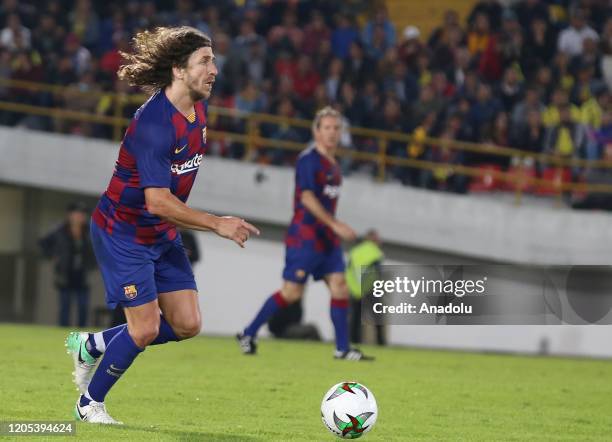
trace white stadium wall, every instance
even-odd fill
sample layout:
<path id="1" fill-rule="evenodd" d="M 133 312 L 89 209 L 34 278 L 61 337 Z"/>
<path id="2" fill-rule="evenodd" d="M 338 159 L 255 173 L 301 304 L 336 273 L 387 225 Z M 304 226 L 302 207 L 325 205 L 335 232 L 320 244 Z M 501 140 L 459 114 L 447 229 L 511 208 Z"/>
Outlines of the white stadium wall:
<path id="1" fill-rule="evenodd" d="M 348 178 L 343 185 L 339 214 L 359 230 L 376 227 L 387 242 L 473 258 L 520 264 L 609 264 L 612 251 L 612 217 L 606 213 L 573 211 L 546 207 L 514 207 L 505 202 L 417 190 L 393 184 L 378 184 L 366 179 Z M 202 233 L 197 236 L 204 250 L 204 260 L 194 268 L 201 292 L 205 333 L 233 334 L 251 317 L 264 298 L 279 287 L 283 258 L 283 244 L 279 241 L 255 239 L 244 250 L 211 234 Z M 59 190 L 91 196 L 99 195 L 107 185 L 117 154 L 117 143 L 14 129 L 0 128 L 0 181 L 15 185 Z M 612 352 L 609 342 L 612 327 L 600 326 L 395 326 L 389 328 L 389 341 L 394 344 L 473 350 L 508 351 L 536 353 L 545 347 L 550 353 L 610 357 Z M 290 218 L 293 187 L 293 173 L 289 168 L 267 167 L 216 158 L 205 158 L 190 200 L 192 206 L 224 214 L 233 214 L 284 226 Z M 305 305 L 305 320 L 316 323 L 325 338 L 330 340 L 332 331 L 328 317 L 329 299 L 322 284 L 310 284 Z M 42 322 L 49 321 L 49 306 L 55 302 L 51 298 L 41 301 L 36 318 Z M 16 209 L 21 204 L 12 193 L 0 192 L 0 198 Z M 42 267 L 42 286 L 48 287 L 48 267 Z M 0 218 L 2 225 L 11 226 L 15 223 L 3 214 Z"/>
<path id="2" fill-rule="evenodd" d="M 612 218 L 608 213 L 575 211 L 541 206 L 515 207 L 507 202 L 419 190 L 392 183 L 380 184 L 365 178 L 348 178 L 344 181 L 338 214 L 361 231 L 375 226 L 387 242 L 489 260 L 526 264 L 558 265 L 581 264 L 609 264 L 612 259 Z M 0 127 L 0 181 L 17 184 L 98 195 L 106 188 L 117 154 L 117 144 L 105 141 Z M 293 172 L 288 168 L 258 165 L 217 158 L 205 158 L 190 199 L 190 205 L 216 212 L 233 214 L 284 226 L 290 218 L 293 187 Z M 265 177 L 260 183 L 256 181 L 256 175 Z"/>

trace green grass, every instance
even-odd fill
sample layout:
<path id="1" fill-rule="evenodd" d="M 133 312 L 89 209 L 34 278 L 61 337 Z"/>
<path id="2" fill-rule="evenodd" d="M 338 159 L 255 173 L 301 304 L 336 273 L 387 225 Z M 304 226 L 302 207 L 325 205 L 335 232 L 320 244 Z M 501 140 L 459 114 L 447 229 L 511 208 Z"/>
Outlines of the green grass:
<path id="1" fill-rule="evenodd" d="M 319 409 L 322 396 L 331 385 L 343 380 L 359 380 L 373 391 L 378 401 L 380 414 L 376 426 L 363 440 L 375 441 L 410 440 L 608 440 L 612 434 L 612 361 L 507 356 L 388 348 L 365 348 L 378 358 L 373 364 L 331 360 L 331 345 L 275 341 L 261 341 L 259 355 L 251 358 L 241 355 L 233 339 L 202 337 L 184 342 L 151 347 L 142 354 L 109 395 L 106 402 L 111 415 L 126 423 L 122 428 L 77 424 L 77 438 L 91 440 L 177 440 L 244 441 L 335 440 L 320 422 Z M 58 328 L 0 325 L 0 421 L 45 420 L 70 420 L 77 394 L 71 382 L 71 359 L 64 353 L 63 340 L 67 331 Z"/>

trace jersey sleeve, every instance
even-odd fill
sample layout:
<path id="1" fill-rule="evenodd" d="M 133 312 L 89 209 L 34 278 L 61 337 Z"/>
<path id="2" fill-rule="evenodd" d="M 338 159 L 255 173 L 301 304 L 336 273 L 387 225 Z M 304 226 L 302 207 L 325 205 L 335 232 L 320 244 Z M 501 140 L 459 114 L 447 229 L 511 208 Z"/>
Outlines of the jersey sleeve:
<path id="1" fill-rule="evenodd" d="M 140 188 L 152 187 L 169 188 L 171 184 L 171 148 L 173 144 L 174 138 L 168 127 L 164 125 L 141 122 L 136 126 L 131 145 L 131 152 L 136 159 L 136 163 L 140 179 Z"/>
<path id="2" fill-rule="evenodd" d="M 305 190 L 316 191 L 316 167 L 310 156 L 305 156 L 300 158 L 296 165 L 296 183 L 302 191 Z"/>

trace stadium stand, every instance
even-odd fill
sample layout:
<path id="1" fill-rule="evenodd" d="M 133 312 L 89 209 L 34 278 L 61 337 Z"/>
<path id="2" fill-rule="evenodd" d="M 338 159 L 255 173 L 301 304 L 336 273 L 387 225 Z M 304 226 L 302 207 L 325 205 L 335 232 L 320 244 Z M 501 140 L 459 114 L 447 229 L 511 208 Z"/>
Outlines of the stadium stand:
<path id="1" fill-rule="evenodd" d="M 456 8 L 434 16 L 437 26 L 421 21 L 405 25 L 410 15 L 397 13 L 399 2 L 354 0 L 345 2 L 310 1 L 180 0 L 109 2 L 52 0 L 39 10 L 33 1 L 4 0 L 0 9 L 0 124 L 103 138 L 120 138 L 122 128 L 115 118 L 128 118 L 142 101 L 129 86 L 116 79 L 115 72 L 136 31 L 158 25 L 191 25 L 212 35 L 220 73 L 210 109 L 231 109 L 211 113 L 211 132 L 244 134 L 211 138 L 211 154 L 280 165 L 291 163 L 300 144 L 309 141 L 309 127 L 298 119 L 308 119 L 323 104 L 331 104 L 346 114 L 346 127 L 371 130 L 346 132 L 343 145 L 353 154 L 342 161 L 346 173 L 363 172 L 408 185 L 463 193 L 502 190 L 528 191 L 543 195 L 577 190 L 571 183 L 593 183 L 593 167 L 606 165 L 606 147 L 612 143 L 612 20 L 606 0 L 578 2 L 531 0 L 512 2 L 442 2 Z M 597 183 L 609 183 L 609 169 L 597 173 Z M 244 141 L 246 135 L 259 137 L 258 143 Z M 34 87 L 23 80 L 55 86 Z M 273 114 L 252 120 L 244 115 Z M 391 131 L 404 136 L 390 137 L 380 131 Z M 46 113 L 41 108 L 55 109 Z"/>

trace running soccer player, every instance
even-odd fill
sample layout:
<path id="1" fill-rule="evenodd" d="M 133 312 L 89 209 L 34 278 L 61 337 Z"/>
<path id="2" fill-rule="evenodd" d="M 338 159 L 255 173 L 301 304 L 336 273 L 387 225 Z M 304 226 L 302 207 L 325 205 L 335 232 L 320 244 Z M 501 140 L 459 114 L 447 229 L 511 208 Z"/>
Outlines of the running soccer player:
<path id="1" fill-rule="evenodd" d="M 191 338 L 200 332 L 201 323 L 196 284 L 177 226 L 197 230 L 211 231 L 244 247 L 251 233 L 259 234 L 255 227 L 240 218 L 217 216 L 190 208 L 185 204 L 206 150 L 206 106 L 217 72 L 210 38 L 194 28 L 176 27 L 141 32 L 134 37 L 134 54 L 123 54 L 128 63 L 119 69 L 119 77 L 152 93 L 147 102 L 135 113 L 122 142 L 113 175 L 92 216 L 91 237 L 106 289 L 106 302 L 110 308 L 123 307 L 128 323 L 97 333 L 71 333 L 65 341 L 75 363 L 74 381 L 81 392 L 74 411 L 78 420 L 91 423 L 118 424 L 107 412 L 104 402 L 108 392 L 147 346 Z"/>
<path id="2" fill-rule="evenodd" d="M 298 300 L 303 296 L 305 284 L 310 274 L 317 280 L 324 279 L 331 294 L 331 317 L 335 332 L 336 351 L 333 356 L 338 359 L 359 360 L 371 359 L 358 350 L 349 348 L 348 317 L 349 294 L 344 275 L 345 265 L 340 240 L 353 240 L 356 236 L 354 230 L 348 225 L 335 218 L 336 207 L 341 183 L 341 171 L 335 156 L 341 133 L 341 115 L 331 107 L 326 107 L 316 114 L 312 127 L 315 144 L 301 153 L 296 164 L 294 204 L 294 214 L 286 236 L 286 252 L 282 288 L 267 299 L 253 320 L 237 337 L 240 346 L 244 354 L 255 354 L 257 348 L 255 339 L 259 328 L 265 323 L 280 309 Z"/>

